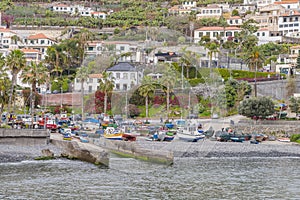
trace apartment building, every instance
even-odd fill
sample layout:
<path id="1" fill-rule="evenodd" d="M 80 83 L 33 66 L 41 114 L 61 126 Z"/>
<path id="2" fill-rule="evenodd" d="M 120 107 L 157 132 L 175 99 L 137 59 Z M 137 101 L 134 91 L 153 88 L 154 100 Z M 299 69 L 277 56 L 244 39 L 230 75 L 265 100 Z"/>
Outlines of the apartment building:
<path id="1" fill-rule="evenodd" d="M 241 32 L 242 30 L 241 28 L 237 27 L 201 27 L 203 28 L 196 29 L 194 32 L 194 39 L 195 43 L 198 43 L 201 39 L 202 36 L 209 36 L 211 40 L 217 40 L 221 38 L 223 41 L 227 41 L 229 37 L 231 39 L 235 37 L 237 33 Z"/>
<path id="2" fill-rule="evenodd" d="M 212 5 L 208 5 L 205 7 L 199 7 L 198 9 L 199 13 L 195 15 L 197 20 L 203 18 L 220 18 L 222 15 L 222 7 L 221 7 L 217 5 L 211 4 Z"/>
<path id="3" fill-rule="evenodd" d="M 57 43 L 55 40 L 49 37 L 42 33 L 38 33 L 38 34 L 31 35 L 24 39 L 23 42 L 25 47 L 29 49 L 34 49 L 39 50 L 42 54 L 42 59 L 46 58 L 45 57 L 47 48 Z"/>

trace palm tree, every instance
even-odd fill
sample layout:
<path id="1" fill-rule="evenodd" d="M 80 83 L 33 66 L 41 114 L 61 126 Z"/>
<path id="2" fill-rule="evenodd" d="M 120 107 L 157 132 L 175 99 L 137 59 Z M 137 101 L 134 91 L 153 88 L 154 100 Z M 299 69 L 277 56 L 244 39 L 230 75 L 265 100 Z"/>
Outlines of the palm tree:
<path id="1" fill-rule="evenodd" d="M 142 84 L 139 88 L 138 90 L 140 95 L 144 97 L 145 97 L 145 104 L 146 114 L 146 118 L 150 117 L 149 116 L 148 110 L 149 112 L 148 105 L 149 98 L 152 94 L 153 96 L 154 89 L 155 91 L 156 85 L 157 83 L 154 82 L 150 76 L 144 76 L 143 81 L 142 79 Z"/>
<path id="2" fill-rule="evenodd" d="M 205 45 L 205 48 L 208 49 L 209 63 L 209 68 L 212 68 L 212 60 L 213 54 L 216 58 L 216 55 L 219 51 L 219 44 L 214 41 L 212 42 L 210 42 Z"/>
<path id="3" fill-rule="evenodd" d="M 82 119 L 83 121 L 84 115 L 84 82 L 88 79 L 90 72 L 90 68 L 85 66 L 81 66 L 83 67 L 78 68 L 76 73 L 76 77 L 79 81 L 81 84 L 81 100 L 82 98 L 81 109 Z"/>
<path id="4" fill-rule="evenodd" d="M 36 89 L 38 85 L 41 85 L 47 82 L 49 75 L 48 71 L 44 64 L 41 62 L 39 63 L 31 62 L 31 64 L 26 66 L 22 72 L 21 77 L 23 82 L 26 83 L 30 83 L 31 85 L 32 96 L 31 111 L 32 115 L 34 112 L 35 104 L 34 106 L 36 94 Z"/>
<path id="5" fill-rule="evenodd" d="M 104 113 L 106 113 L 107 109 L 107 104 L 108 96 L 112 91 L 114 87 L 114 77 L 112 77 L 110 71 L 109 73 L 105 72 L 102 73 L 102 78 L 100 82 L 100 91 L 104 93 Z"/>
<path id="6" fill-rule="evenodd" d="M 257 77 L 257 73 L 258 67 L 262 67 L 263 63 L 263 62 L 265 59 L 264 55 L 263 54 L 262 49 L 258 46 L 254 46 L 250 51 L 246 52 L 245 60 L 249 67 L 249 70 L 255 71 L 255 82 L 254 87 L 255 93 L 255 97 L 257 97 L 257 82 L 256 84 Z"/>
<path id="7" fill-rule="evenodd" d="M 194 66 L 196 66 L 200 56 L 194 52 L 190 51 L 191 50 L 186 50 L 186 48 L 183 48 L 181 49 L 182 55 L 180 59 L 180 61 L 186 68 L 186 78 L 189 79 L 189 69 L 193 67 Z M 197 73 L 195 73 L 195 78 L 197 75 Z"/>
<path id="8" fill-rule="evenodd" d="M 12 82 L 10 90 L 10 94 L 8 108 L 8 112 L 10 113 L 11 111 L 12 99 L 17 76 L 20 71 L 25 68 L 26 64 L 26 60 L 24 56 L 24 54 L 21 50 L 17 49 L 17 50 L 10 51 L 12 52 L 6 57 L 6 65 L 12 76 Z"/>
<path id="9" fill-rule="evenodd" d="M 87 46 L 87 42 L 93 40 L 94 38 L 94 34 L 92 32 L 85 28 L 81 29 L 79 33 L 74 37 L 77 38 L 78 42 L 78 48 L 80 60 L 80 65 L 83 62 L 86 48 Z"/>
<path id="10" fill-rule="evenodd" d="M 2 12 L 7 10 L 13 7 L 14 5 L 12 1 L 13 0 L 2 0 L 0 3 L 0 27 L 2 24 L 1 25 L 2 17 Z"/>
<path id="11" fill-rule="evenodd" d="M 5 104 L 7 104 L 8 103 L 9 95 L 8 89 L 7 89 L 10 84 L 10 82 L 8 76 L 6 72 L 5 65 L 5 59 L 1 53 L 0 54 L 0 105 L 1 103 L 0 113 L 2 113 L 4 109 Z"/>
<path id="12" fill-rule="evenodd" d="M 56 45 L 56 44 L 49 47 L 47 49 L 47 55 L 45 58 L 46 63 L 50 64 L 49 65 L 49 69 L 51 70 L 52 74 L 53 72 L 56 73 L 57 78 L 59 74 L 59 72 L 61 76 L 63 70 L 61 66 L 63 66 L 64 65 L 66 61 L 66 57 L 64 53 L 63 54 L 63 49 L 60 45 Z"/>
<path id="13" fill-rule="evenodd" d="M 162 88 L 166 94 L 167 110 L 167 117 L 169 117 L 170 111 L 170 94 L 172 91 L 172 90 L 176 83 L 177 74 L 176 73 L 172 68 L 168 66 L 163 74 L 163 76 L 160 80 L 159 78 L 159 83 Z"/>
<path id="14" fill-rule="evenodd" d="M 263 63 L 263 62 L 265 59 L 264 55 L 261 48 L 259 46 L 255 46 L 250 49 L 250 50 L 246 52 L 245 58 L 244 58 L 249 67 L 249 69 L 253 71 L 260 67 L 262 67 Z"/>

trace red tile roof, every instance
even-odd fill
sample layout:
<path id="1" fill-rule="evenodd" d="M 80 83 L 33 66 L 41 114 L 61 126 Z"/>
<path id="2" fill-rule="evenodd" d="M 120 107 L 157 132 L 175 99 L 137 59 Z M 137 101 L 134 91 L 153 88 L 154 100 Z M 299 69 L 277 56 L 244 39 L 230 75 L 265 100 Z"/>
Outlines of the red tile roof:
<path id="1" fill-rule="evenodd" d="M 223 31 L 224 29 L 224 27 L 220 27 L 217 26 L 213 27 L 203 27 L 195 30 L 198 31 Z M 231 30 L 242 30 L 241 28 L 235 27 L 225 27 L 225 29 L 226 31 Z"/>
<path id="2" fill-rule="evenodd" d="M 54 40 L 48 37 L 44 34 L 42 33 L 40 33 L 35 35 L 30 35 L 27 39 L 31 40 L 42 39 L 47 39 Z"/>
<path id="3" fill-rule="evenodd" d="M 35 49 L 21 49 L 22 52 L 27 53 L 40 53 L 40 51 Z"/>
<path id="4" fill-rule="evenodd" d="M 89 78 L 102 78 L 102 74 L 89 74 Z"/>

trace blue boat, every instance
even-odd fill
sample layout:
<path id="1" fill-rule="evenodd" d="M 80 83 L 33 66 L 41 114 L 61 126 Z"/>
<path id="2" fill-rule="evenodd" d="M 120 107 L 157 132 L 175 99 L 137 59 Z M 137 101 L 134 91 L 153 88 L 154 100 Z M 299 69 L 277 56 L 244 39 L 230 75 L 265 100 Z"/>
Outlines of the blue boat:
<path id="1" fill-rule="evenodd" d="M 89 143 L 89 141 L 87 137 L 80 137 L 80 141 L 83 143 Z"/>

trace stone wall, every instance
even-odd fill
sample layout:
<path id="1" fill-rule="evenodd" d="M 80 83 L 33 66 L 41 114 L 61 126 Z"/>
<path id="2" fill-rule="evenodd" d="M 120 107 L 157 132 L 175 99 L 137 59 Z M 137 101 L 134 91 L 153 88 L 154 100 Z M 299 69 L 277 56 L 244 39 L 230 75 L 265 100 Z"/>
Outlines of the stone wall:
<path id="1" fill-rule="evenodd" d="M 8 144 L 20 146 L 25 146 L 44 145 L 49 144 L 50 138 L 50 134 L 47 130 L 37 129 L 0 129 L 0 144 Z"/>
<path id="2" fill-rule="evenodd" d="M 271 121 L 267 120 L 261 121 L 245 120 L 241 120 L 236 124 L 232 127 L 239 132 L 248 133 L 260 133 L 270 135 L 274 135 L 279 137 L 284 136 L 289 136 L 293 134 L 297 134 L 300 133 L 300 121 L 291 121 L 279 120 Z"/>
<path id="3" fill-rule="evenodd" d="M 287 80 L 274 80 L 276 81 L 271 81 L 257 82 L 257 92 L 258 96 L 268 96 L 275 99 L 283 99 L 288 98 L 286 90 Z M 300 79 L 296 80 L 296 93 L 300 93 Z M 254 83 L 250 83 L 253 87 L 253 95 L 254 93 Z"/>

